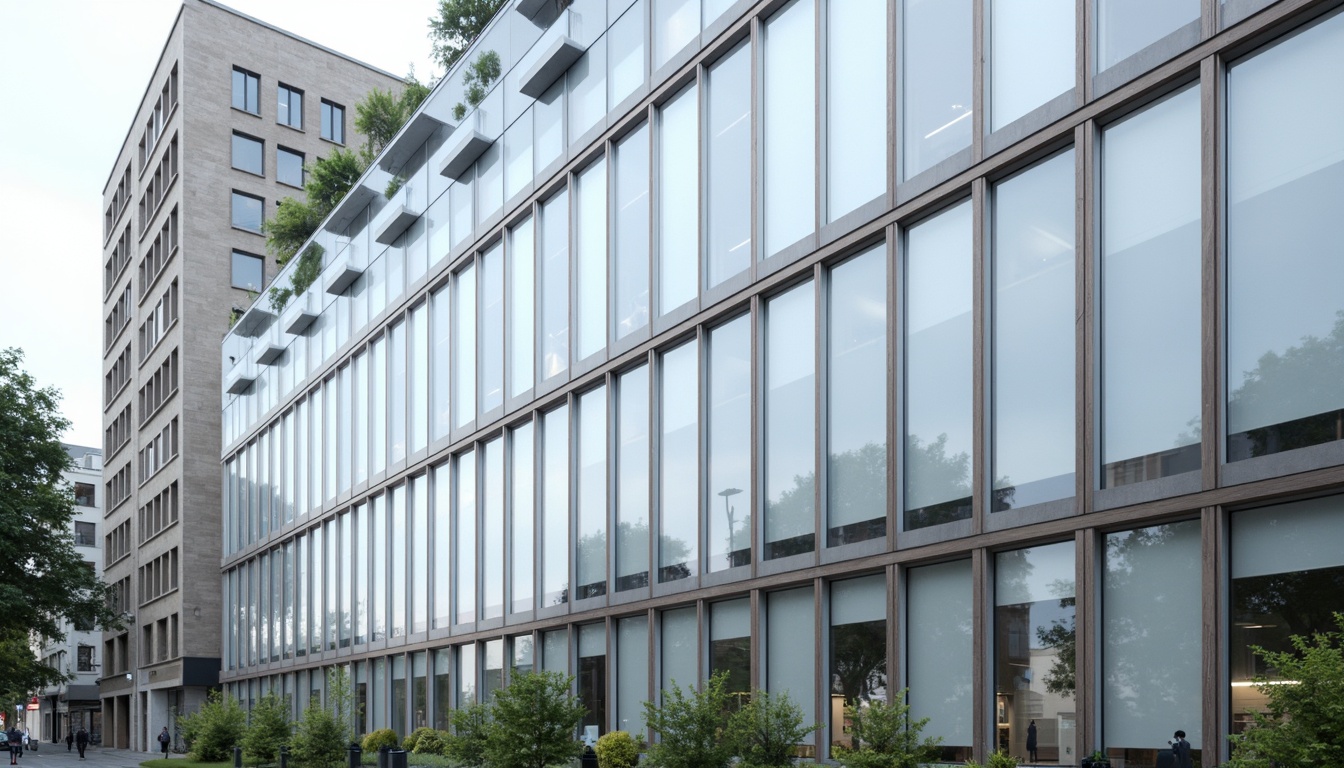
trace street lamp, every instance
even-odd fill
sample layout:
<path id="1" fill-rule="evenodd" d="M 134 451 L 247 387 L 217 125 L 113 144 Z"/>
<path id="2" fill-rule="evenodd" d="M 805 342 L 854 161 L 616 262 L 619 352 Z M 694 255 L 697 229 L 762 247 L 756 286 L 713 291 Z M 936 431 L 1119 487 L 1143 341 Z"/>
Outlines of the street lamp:
<path id="1" fill-rule="evenodd" d="M 728 558 L 730 567 L 736 565 L 735 548 L 735 524 L 734 509 L 729 503 L 730 497 L 740 494 L 742 490 L 734 487 L 730 487 L 721 491 L 717 494 L 724 498 L 725 504 L 725 512 L 729 527 L 728 544 Z"/>

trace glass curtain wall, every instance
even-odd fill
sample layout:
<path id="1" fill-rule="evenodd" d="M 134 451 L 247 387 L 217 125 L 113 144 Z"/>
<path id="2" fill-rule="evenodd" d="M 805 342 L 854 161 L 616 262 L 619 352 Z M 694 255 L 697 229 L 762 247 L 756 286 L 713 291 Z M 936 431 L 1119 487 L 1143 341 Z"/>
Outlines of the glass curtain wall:
<path id="1" fill-rule="evenodd" d="M 696 572 L 698 565 L 698 391 L 698 343 L 692 341 L 663 354 L 661 358 L 660 417 L 661 434 L 659 460 L 659 509 L 660 521 L 659 554 L 659 582 L 667 582 L 685 578 Z"/>
<path id="2" fill-rule="evenodd" d="M 566 405 L 544 414 L 542 422 L 542 465 L 541 469 L 542 539 L 542 606 L 551 606 L 568 602 L 569 582 L 568 576 L 569 530 L 569 468 L 568 464 L 569 410 Z"/>
<path id="3" fill-rule="evenodd" d="M 1076 3 L 1072 0 L 990 0 L 987 4 L 989 11 L 990 58 L 989 71 L 991 130 L 997 131 L 1060 95 L 1073 89 L 1075 84 Z"/>
<path id="4" fill-rule="evenodd" d="M 765 21 L 763 29 L 763 130 L 761 157 L 763 182 L 761 191 L 762 227 L 764 237 L 763 258 L 773 255 L 814 231 L 816 198 L 815 157 L 815 47 L 815 14 L 813 0 L 795 0 Z"/>
<path id="5" fill-rule="evenodd" d="M 751 555 L 752 508 L 751 475 L 752 407 L 752 360 L 751 315 L 744 315 L 710 330 L 708 356 L 708 449 L 707 468 L 709 473 L 708 496 L 705 503 L 708 531 L 707 570 L 711 572 L 749 564 Z"/>
<path id="6" fill-rule="evenodd" d="M 705 274 L 709 289 L 748 269 L 752 260 L 751 175 L 752 138 L 751 129 L 751 50 L 749 44 L 743 44 L 708 68 L 707 80 L 707 135 L 704 142 L 706 177 L 707 244 Z"/>
<path id="7" fill-rule="evenodd" d="M 830 585 L 829 680 L 827 723 L 830 731 L 826 742 L 831 746 L 855 747 L 853 738 L 846 730 L 846 707 L 867 707 L 873 700 L 885 702 L 887 698 L 887 634 L 886 611 L 887 600 L 885 577 L 881 574 L 835 582 Z"/>
<path id="8" fill-rule="evenodd" d="M 802 723 L 817 723 L 815 673 L 817 651 L 814 628 L 816 596 L 812 587 L 771 593 L 766 596 L 765 661 L 765 679 L 763 688 L 776 696 L 787 692 L 790 699 L 802 711 Z M 815 748 L 810 732 L 804 743 L 797 745 L 801 757 L 815 757 Z"/>
<path id="9" fill-rule="evenodd" d="M 608 254 L 607 249 L 607 163 L 603 157 L 575 177 L 576 231 L 575 235 L 576 261 L 576 299 L 577 303 L 576 360 L 586 359 L 606 347 L 607 333 Z"/>
<path id="10" fill-rule="evenodd" d="M 709 604 L 709 671 L 711 675 L 720 672 L 727 672 L 726 689 L 733 697 L 732 708 L 737 709 L 749 699 L 752 688 L 751 673 L 751 616 L 750 599 L 741 598 Z"/>
<path id="11" fill-rule="evenodd" d="M 455 597 L 454 620 L 457 624 L 474 622 L 477 617 L 476 587 L 477 583 L 477 482 L 476 473 L 477 469 L 476 452 L 468 450 L 456 458 L 456 504 L 453 511 L 454 527 L 454 593 Z"/>
<path id="12" fill-rule="evenodd" d="M 973 714 L 976 706 L 973 692 L 974 643 L 974 604 L 971 560 L 962 560 L 912 568 L 905 572 L 906 594 L 906 675 L 912 719 L 930 719 L 922 734 L 942 740 L 940 758 L 945 761 L 962 762 L 970 758 L 973 741 Z"/>
<path id="13" fill-rule="evenodd" d="M 649 385 L 649 366 L 642 365 L 618 377 L 618 399 L 616 507 L 615 566 L 614 587 L 616 591 L 647 587 L 649 582 L 650 518 L 649 514 L 650 494 Z"/>
<path id="14" fill-rule="evenodd" d="M 578 402 L 578 455 L 575 459 L 578 503 L 576 567 L 577 585 L 574 591 L 575 600 L 603 596 L 607 591 L 606 577 L 607 533 L 606 529 L 608 496 L 607 489 L 607 399 L 605 386 L 580 395 Z"/>
<path id="15" fill-rule="evenodd" d="M 901 70 L 902 74 L 902 179 L 910 179 L 960 151 L 970 147 L 974 124 L 973 47 L 974 29 L 972 0 L 902 0 Z"/>
<path id="16" fill-rule="evenodd" d="M 696 607 L 686 607 L 664 611 L 660 614 L 661 634 L 661 653 L 659 699 L 663 692 L 676 688 L 684 690 L 696 686 L 700 678 L 698 671 L 698 655 L 701 638 L 698 628 Z"/>
<path id="17" fill-rule="evenodd" d="M 696 84 L 691 84 L 659 108 L 657 125 L 656 230 L 658 273 L 658 311 L 660 315 L 682 306 L 695 298 L 698 290 L 699 234 L 700 217 L 699 138 L 699 92 Z M 656 9 L 661 0 L 655 0 Z"/>
<path id="18" fill-rule="evenodd" d="M 578 666 L 577 683 L 579 698 L 586 710 L 580 725 L 596 727 L 600 736 L 607 731 L 607 701 L 608 687 L 606 671 L 606 626 L 602 624 L 591 624 L 578 627 Z"/>
<path id="19" fill-rule="evenodd" d="M 650 153 L 650 133 L 648 125 L 644 123 L 616 145 L 614 155 L 615 166 L 612 195 L 612 229 L 614 300 L 612 339 L 618 341 L 648 326 L 650 310 L 650 197 L 649 193 Z M 626 18 L 637 14 L 627 13 Z"/>
<path id="20" fill-rule="evenodd" d="M 476 415 L 476 305 L 476 272 L 474 266 L 469 266 L 456 274 L 454 281 L 453 341 L 455 357 L 453 384 L 453 429 L 461 429 L 472 423 Z"/>
<path id="21" fill-rule="evenodd" d="M 616 727 L 638 737 L 645 733 L 643 710 L 643 703 L 649 700 L 649 634 L 648 619 L 644 616 L 620 619 L 616 624 L 617 657 L 616 662 L 617 685 Z"/>
<path id="22" fill-rule="evenodd" d="M 520 397 L 533 386 L 535 356 L 534 333 L 536 302 L 535 295 L 535 240 L 533 219 L 529 217 L 509 231 L 509 295 L 508 312 L 510 397 Z"/>
<path id="23" fill-rule="evenodd" d="M 481 585 L 480 618 L 486 620 L 503 617 L 504 601 L 505 511 L 504 460 L 504 442 L 502 438 L 497 438 L 486 443 L 483 448 L 481 479 L 481 560 L 479 574 Z"/>
<path id="24" fill-rule="evenodd" d="M 765 418 L 765 483 L 764 560 L 811 552 L 815 549 L 815 309 L 814 284 L 810 281 L 768 300 L 766 307 Z"/>
<path id="25" fill-rule="evenodd" d="M 1199 20 L 1201 11 L 1199 0 L 1097 0 L 1096 16 L 1096 71 L 1101 72 L 1135 54 L 1185 25 Z"/>
<path id="26" fill-rule="evenodd" d="M 510 611 L 516 613 L 532 610 L 534 602 L 535 548 L 534 427 L 530 422 L 511 430 L 510 448 L 511 452 L 510 473 L 511 490 L 508 534 L 511 548 Z"/>
<path id="27" fill-rule="evenodd" d="M 540 323 L 538 343 L 540 355 L 538 377 L 543 382 L 550 381 L 568 369 L 569 351 L 569 250 L 568 193 L 563 190 L 541 206 L 538 249 L 538 267 L 540 271 L 539 302 Z"/>
<path id="28" fill-rule="evenodd" d="M 826 4 L 826 221 L 831 222 L 885 193 L 887 179 L 887 0 L 833 0 Z"/>
<path id="29" fill-rule="evenodd" d="M 504 399 L 504 260 L 502 243 L 497 243 L 480 256 L 480 333 L 478 342 L 479 374 L 480 378 L 479 413 L 483 415 L 502 407 Z"/>
<path id="30" fill-rule="evenodd" d="M 433 546 L 430 560 L 433 564 L 433 603 L 432 607 L 433 627 L 437 629 L 448 628 L 451 624 L 451 586 L 453 582 L 450 566 L 452 549 L 451 525 L 452 503 L 451 464 L 446 462 L 433 468 L 434 507 L 431 516 L 433 528 Z"/>

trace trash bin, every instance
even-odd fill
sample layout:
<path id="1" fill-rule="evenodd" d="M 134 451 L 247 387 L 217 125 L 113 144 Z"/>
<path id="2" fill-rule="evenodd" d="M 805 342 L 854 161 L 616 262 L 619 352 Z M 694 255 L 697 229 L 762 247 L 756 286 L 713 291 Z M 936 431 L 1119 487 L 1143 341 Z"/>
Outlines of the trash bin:
<path id="1" fill-rule="evenodd" d="M 391 748 L 387 746 L 382 746 L 378 748 L 376 768 L 389 768 L 388 763 L 388 756 Z"/>
<path id="2" fill-rule="evenodd" d="M 580 764 L 581 768 L 598 768 L 598 764 L 597 757 L 592 747 L 585 747 L 584 751 L 581 757 Z"/>
<path id="3" fill-rule="evenodd" d="M 1162 749 L 1157 752 L 1156 764 L 1156 768 L 1175 768 L 1175 757 L 1172 749 Z"/>
<path id="4" fill-rule="evenodd" d="M 407 768 L 408 762 L 407 751 L 403 749 L 394 749 L 389 751 L 389 768 Z"/>

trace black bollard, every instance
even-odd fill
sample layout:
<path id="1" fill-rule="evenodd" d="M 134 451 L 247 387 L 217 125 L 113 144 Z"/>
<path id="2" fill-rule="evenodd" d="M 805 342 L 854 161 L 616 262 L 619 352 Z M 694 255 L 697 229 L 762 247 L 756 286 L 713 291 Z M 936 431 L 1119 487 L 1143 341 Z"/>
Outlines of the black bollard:
<path id="1" fill-rule="evenodd" d="M 390 747 L 386 745 L 379 747 L 377 757 L 377 768 L 388 768 Z"/>
<path id="2" fill-rule="evenodd" d="M 281 745 L 279 749 L 279 768 L 288 768 L 289 764 L 289 749 L 288 745 Z"/>
<path id="3" fill-rule="evenodd" d="M 408 768 L 407 757 L 407 752 L 403 749 L 392 749 L 389 754 L 389 768 Z"/>
<path id="4" fill-rule="evenodd" d="M 243 768 L 242 748 L 236 745 L 233 749 L 233 762 L 234 768 Z"/>
<path id="5" fill-rule="evenodd" d="M 362 750 L 358 743 L 352 742 L 348 749 L 348 764 L 349 768 L 360 768 Z"/>

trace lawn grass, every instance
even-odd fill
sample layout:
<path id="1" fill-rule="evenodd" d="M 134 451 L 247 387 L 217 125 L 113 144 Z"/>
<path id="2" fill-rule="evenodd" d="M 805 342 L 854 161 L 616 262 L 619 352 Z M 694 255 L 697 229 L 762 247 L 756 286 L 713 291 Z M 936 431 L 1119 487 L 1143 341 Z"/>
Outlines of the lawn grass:
<path id="1" fill-rule="evenodd" d="M 141 768 L 232 768 L 232 761 L 216 762 L 197 762 L 190 759 L 176 758 L 174 759 L 152 759 L 140 763 Z"/>

